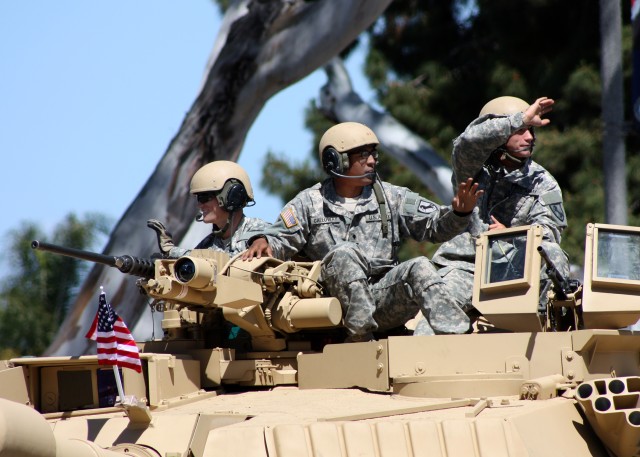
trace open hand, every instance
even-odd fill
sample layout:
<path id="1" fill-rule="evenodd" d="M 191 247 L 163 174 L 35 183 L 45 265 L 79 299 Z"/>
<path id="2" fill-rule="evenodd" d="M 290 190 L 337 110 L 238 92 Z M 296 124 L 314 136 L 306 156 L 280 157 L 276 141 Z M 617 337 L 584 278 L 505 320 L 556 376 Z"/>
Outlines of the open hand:
<path id="1" fill-rule="evenodd" d="M 525 124 L 528 126 L 544 126 L 550 123 L 550 119 L 543 119 L 543 116 L 553 110 L 554 100 L 546 97 L 539 98 L 525 110 L 523 119 Z"/>
<path id="2" fill-rule="evenodd" d="M 458 187 L 458 190 L 452 201 L 452 208 L 456 211 L 462 213 L 470 213 L 474 208 L 479 198 L 484 192 L 483 190 L 479 190 L 479 184 L 474 182 L 472 178 L 468 178 L 467 180 L 460 183 Z"/>

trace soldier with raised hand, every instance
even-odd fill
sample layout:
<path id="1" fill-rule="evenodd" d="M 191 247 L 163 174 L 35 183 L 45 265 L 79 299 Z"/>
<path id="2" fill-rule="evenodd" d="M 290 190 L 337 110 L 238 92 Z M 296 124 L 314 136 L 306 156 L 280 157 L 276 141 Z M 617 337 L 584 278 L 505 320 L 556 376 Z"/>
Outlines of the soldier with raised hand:
<path id="1" fill-rule="evenodd" d="M 321 281 L 327 295 L 338 297 L 342 305 L 348 343 L 373 339 L 373 331 L 390 329 L 404 324 L 420 310 L 425 316 L 432 333 L 463 333 L 469 328 L 469 321 L 464 312 L 446 300 L 441 278 L 427 257 L 418 257 L 402 263 L 398 262 L 397 252 L 401 239 L 412 238 L 419 241 L 444 242 L 463 230 L 481 192 L 471 179 L 460 183 L 451 206 L 440 206 L 405 188 L 380 181 L 375 170 L 378 159 L 378 138 L 367 126 L 354 122 L 343 122 L 328 129 L 320 140 L 319 149 L 320 160 L 329 178 L 301 192 L 283 208 L 279 218 L 269 230 L 251 240 L 243 259 L 270 255 L 284 260 L 302 252 L 311 261 L 322 260 Z"/>
<path id="2" fill-rule="evenodd" d="M 267 228 L 270 224 L 258 218 L 245 217 L 243 208 L 255 204 L 251 183 L 248 175 L 244 169 L 235 162 L 221 160 L 209 163 L 200 168 L 193 176 L 190 183 L 190 193 L 195 195 L 199 211 L 197 220 L 212 224 L 212 232 L 197 245 L 195 249 L 211 249 L 228 253 L 230 257 L 246 250 L 246 243 L 250 233 Z M 146 224 L 157 232 L 159 249 L 165 258 L 176 258 L 190 254 L 190 250 L 175 246 L 171 235 L 160 221 L 151 218 Z"/>
<path id="3" fill-rule="evenodd" d="M 567 225 L 560 187 L 551 174 L 532 159 L 535 142 L 534 128 L 546 126 L 551 121 L 543 117 L 553 109 L 554 100 L 546 97 L 537 98 L 531 105 L 518 97 L 504 96 L 489 101 L 480 111 L 479 117 L 470 123 L 463 133 L 454 140 L 451 160 L 453 169 L 452 184 L 462 177 L 472 176 L 484 191 L 477 203 L 465 232 L 442 244 L 432 259 L 446 285 L 447 294 L 454 304 L 469 312 L 473 312 L 472 300 L 473 280 L 475 264 L 475 241 L 482 232 L 500 228 L 539 224 L 543 229 L 543 246 L 562 274 L 569 277 L 569 264 L 567 256 L 560 247 L 561 234 Z M 415 334 L 427 334 L 431 330 L 423 323 L 418 323 Z"/>

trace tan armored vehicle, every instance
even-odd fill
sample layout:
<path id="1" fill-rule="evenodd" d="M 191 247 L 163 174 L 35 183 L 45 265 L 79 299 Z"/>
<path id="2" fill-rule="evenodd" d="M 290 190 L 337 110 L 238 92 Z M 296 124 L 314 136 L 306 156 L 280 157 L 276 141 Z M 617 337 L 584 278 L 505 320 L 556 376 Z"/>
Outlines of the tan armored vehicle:
<path id="1" fill-rule="evenodd" d="M 143 372 L 121 369 L 123 395 L 119 396 L 113 368 L 98 364 L 97 356 L 20 358 L 2 362 L 0 378 L 0 456 L 142 456 L 165 457 L 240 456 L 272 457 L 327 456 L 634 456 L 640 454 L 640 335 L 624 328 L 640 320 L 640 228 L 589 223 L 586 231 L 584 277 L 581 282 L 560 277 L 543 257 L 540 228 L 533 226 L 488 232 L 477 241 L 474 305 L 482 313 L 473 334 L 432 336 L 382 335 L 375 342 L 343 344 L 340 303 L 321 294 L 318 263 L 282 262 L 268 257 L 247 262 L 206 251 L 193 251 L 189 257 L 151 261 L 128 257 L 110 257 L 34 242 L 34 247 L 108 264 L 140 276 L 139 286 L 164 309 L 164 339 L 139 343 Z M 544 269 L 552 279 L 552 288 L 539 280 Z"/>

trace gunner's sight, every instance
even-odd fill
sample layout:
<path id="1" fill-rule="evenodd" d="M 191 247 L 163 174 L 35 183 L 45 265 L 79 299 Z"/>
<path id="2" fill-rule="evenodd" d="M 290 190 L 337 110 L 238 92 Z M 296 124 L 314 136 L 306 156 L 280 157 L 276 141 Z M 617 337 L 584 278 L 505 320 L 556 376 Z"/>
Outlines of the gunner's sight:
<path id="1" fill-rule="evenodd" d="M 196 267 L 193 261 L 190 258 L 184 257 L 176 261 L 175 268 L 175 273 L 176 277 L 180 282 L 187 283 L 193 279 L 195 275 L 196 271 Z"/>

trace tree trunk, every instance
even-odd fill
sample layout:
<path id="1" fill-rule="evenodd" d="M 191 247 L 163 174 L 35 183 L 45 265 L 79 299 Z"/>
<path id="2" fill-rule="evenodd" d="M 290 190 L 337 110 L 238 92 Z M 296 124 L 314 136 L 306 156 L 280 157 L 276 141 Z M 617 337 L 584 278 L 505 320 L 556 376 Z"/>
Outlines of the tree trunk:
<path id="1" fill-rule="evenodd" d="M 181 244 L 194 219 L 195 207 L 190 201 L 188 185 L 193 173 L 204 164 L 214 160 L 237 160 L 249 129 L 267 100 L 277 92 L 301 79 L 324 64 L 346 47 L 383 12 L 392 0 L 325 0 L 310 2 L 299 0 L 242 0 L 234 3 L 226 13 L 208 65 L 208 70 L 200 92 L 177 133 L 153 173 L 114 229 L 103 253 L 110 255 L 132 254 L 143 257 L 157 251 L 155 234 L 145 226 L 148 218 L 164 220 L 172 231 L 176 241 Z M 98 287 L 104 286 L 109 299 L 138 339 L 151 338 L 153 326 L 152 319 L 142 319 L 147 299 L 140 294 L 133 278 L 108 267 L 96 265 L 87 277 L 73 306 L 55 339 L 47 351 L 47 355 L 78 355 L 94 351 L 94 344 L 84 338 L 97 309 Z"/>
<path id="2" fill-rule="evenodd" d="M 348 121 L 356 121 L 367 125 L 375 132 L 385 151 L 405 165 L 440 199 L 442 204 L 450 204 L 453 197 L 453 193 L 451 180 L 452 172 L 450 167 L 446 161 L 442 159 L 429 143 L 411 131 L 390 115 L 376 110 L 364 102 L 358 94 L 353 91 L 350 79 L 341 59 L 335 58 L 324 67 L 329 80 L 321 90 L 319 108 L 326 116 L 339 122 Z"/>
<path id="3" fill-rule="evenodd" d="M 600 0 L 601 65 L 602 85 L 603 157 L 604 184 L 605 188 L 605 219 L 606 223 L 626 225 L 628 220 L 627 213 L 627 191 L 626 180 L 624 126 L 623 78 L 622 69 L 622 42 L 620 1 Z"/>

